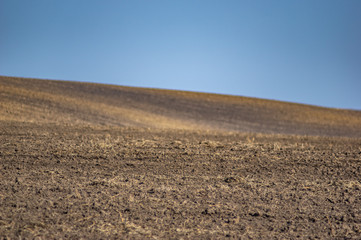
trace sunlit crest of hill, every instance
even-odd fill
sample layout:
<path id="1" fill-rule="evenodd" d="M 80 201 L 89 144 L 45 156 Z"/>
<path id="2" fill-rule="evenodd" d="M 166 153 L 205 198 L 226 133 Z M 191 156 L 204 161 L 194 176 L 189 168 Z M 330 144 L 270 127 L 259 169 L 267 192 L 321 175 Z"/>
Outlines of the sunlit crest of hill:
<path id="1" fill-rule="evenodd" d="M 92 126 L 116 126 L 200 130 L 208 130 L 265 133 L 334 136 L 361 137 L 361 112 L 357 111 L 328 108 L 292 103 L 236 96 L 203 93 L 130 87 L 89 83 L 8 77 L 0 77 L 0 121 L 4 123 L 15 122 L 22 122 L 64 124 L 84 124 Z"/>

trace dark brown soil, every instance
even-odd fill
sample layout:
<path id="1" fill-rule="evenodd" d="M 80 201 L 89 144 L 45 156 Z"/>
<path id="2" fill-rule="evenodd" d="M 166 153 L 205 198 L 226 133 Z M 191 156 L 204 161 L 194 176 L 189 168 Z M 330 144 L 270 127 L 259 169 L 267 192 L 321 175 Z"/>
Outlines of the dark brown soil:
<path id="1" fill-rule="evenodd" d="M 243 117 L 241 113 L 230 111 L 232 105 L 241 108 L 242 103 L 234 102 L 233 97 L 166 91 L 159 98 L 167 99 L 171 96 L 184 102 L 175 104 L 180 110 L 171 111 L 158 99 L 158 90 L 138 90 L 142 97 L 130 97 L 125 109 L 117 99 L 128 90 L 112 86 L 103 86 L 90 98 L 93 85 L 78 88 L 79 98 L 64 86 L 77 86 L 77 83 L 68 83 L 33 80 L 37 84 L 26 86 L 26 81 L 19 85 L 19 79 L 0 81 L 1 116 L 0 123 L 0 238 L 23 239 L 205 239 L 361 239 L 361 138 L 354 138 L 361 133 L 357 127 L 360 113 L 353 111 L 327 109 L 291 104 L 296 110 L 282 119 L 278 114 L 282 109 L 274 107 L 290 104 L 254 99 L 255 108 L 264 104 L 266 110 L 257 116 L 271 116 L 267 109 L 275 108 L 274 120 L 278 118 L 284 128 L 277 128 L 273 120 L 262 119 L 255 125 L 248 124 L 247 133 L 241 131 L 243 126 L 231 119 L 224 125 L 217 123 L 234 115 L 242 123 L 251 122 L 254 116 Z M 291 119 L 299 113 L 297 108 L 308 108 L 314 113 L 325 113 L 318 123 L 311 115 L 302 123 Z M 197 109 L 205 104 L 225 106 L 229 111 L 220 116 L 209 109 Z M 291 135 L 292 126 L 298 126 L 309 135 L 324 135 L 320 136 Z M 115 89 L 114 96 L 107 98 L 105 93 L 98 95 L 104 89 Z M 250 132 L 259 122 L 265 130 Z M 344 113 L 344 128 L 339 124 L 340 118 L 339 111 Z M 187 103 L 186 109 L 194 109 L 191 115 L 180 107 Z M 47 84 L 56 87 L 43 89 L 40 84 Z M 147 115 L 149 105 L 156 115 Z M 277 134 L 278 129 L 284 129 L 287 134 Z M 325 119 L 333 119 L 332 123 L 324 124 Z M 154 121 L 147 124 L 143 118 Z M 249 114 L 257 110 L 249 108 Z M 140 100 L 149 93 L 145 101 Z M 215 119 L 206 119 L 215 115 Z M 170 123 L 172 119 L 178 124 Z"/>

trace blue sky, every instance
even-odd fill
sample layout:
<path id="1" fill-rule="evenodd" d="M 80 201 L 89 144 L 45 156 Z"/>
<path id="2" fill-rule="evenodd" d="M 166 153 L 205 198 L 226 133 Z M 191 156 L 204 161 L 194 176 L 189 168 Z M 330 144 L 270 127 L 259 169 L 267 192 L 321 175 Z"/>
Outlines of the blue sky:
<path id="1" fill-rule="evenodd" d="M 221 93 L 289 101 L 331 107 L 357 109 L 361 110 L 361 0 L 236 0 L 120 0 L 116 1 L 86 0 L 0 0 L 0 75 L 83 81 L 125 85 Z"/>

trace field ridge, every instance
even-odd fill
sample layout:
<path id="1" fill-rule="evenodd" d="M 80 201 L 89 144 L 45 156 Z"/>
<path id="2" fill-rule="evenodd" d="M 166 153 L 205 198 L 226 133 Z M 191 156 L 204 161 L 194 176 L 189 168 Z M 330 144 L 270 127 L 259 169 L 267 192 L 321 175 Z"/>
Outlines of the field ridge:
<path id="1" fill-rule="evenodd" d="M 245 132 L 308 135 L 356 137 L 361 137 L 361 111 L 327 108 L 301 104 L 237 96 L 159 89 L 129 87 L 101 84 L 77 82 L 48 80 L 0 76 L 0 121 L 9 121 L 66 124 L 137 127 L 172 129 L 194 129 Z"/>

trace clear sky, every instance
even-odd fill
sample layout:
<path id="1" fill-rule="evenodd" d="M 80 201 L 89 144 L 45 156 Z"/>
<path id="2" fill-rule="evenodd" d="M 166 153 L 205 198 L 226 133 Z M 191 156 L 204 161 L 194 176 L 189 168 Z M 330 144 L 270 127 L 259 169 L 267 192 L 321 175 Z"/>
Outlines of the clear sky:
<path id="1" fill-rule="evenodd" d="M 331 107 L 357 109 L 361 110 L 361 0 L 176 0 L 0 0 L 0 75 L 94 82 L 133 86 L 151 87 L 220 93 L 290 101 Z"/>

